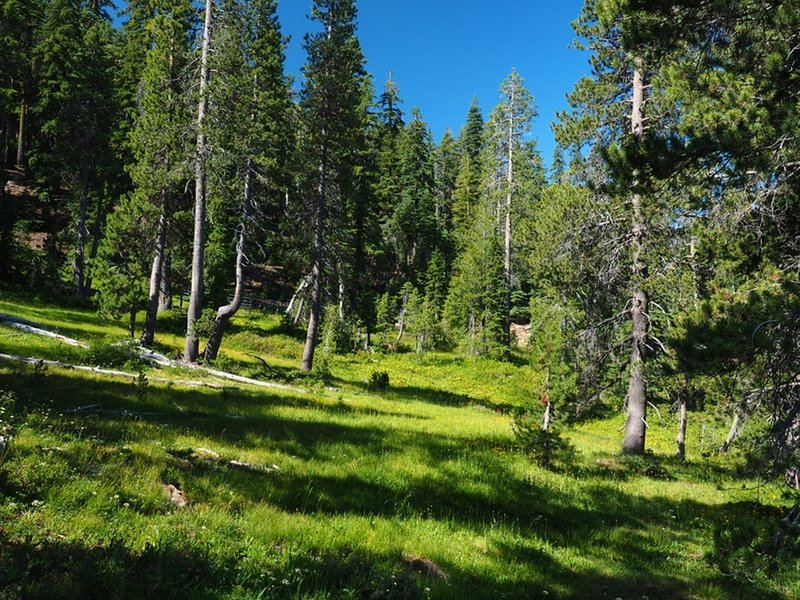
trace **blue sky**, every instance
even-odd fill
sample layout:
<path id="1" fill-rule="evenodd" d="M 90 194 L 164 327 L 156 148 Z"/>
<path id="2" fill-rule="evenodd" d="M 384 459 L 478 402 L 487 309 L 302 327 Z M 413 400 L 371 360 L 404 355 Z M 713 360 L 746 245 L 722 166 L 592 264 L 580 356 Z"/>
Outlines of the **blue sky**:
<path id="1" fill-rule="evenodd" d="M 390 70 L 399 87 L 406 114 L 414 107 L 419 107 L 437 142 L 448 127 L 458 134 L 472 98 L 476 96 L 486 117 L 497 101 L 500 83 L 513 67 L 520 72 L 534 97 L 539 113 L 532 132 L 548 165 L 555 145 L 549 123 L 554 122 L 556 111 L 567 108 L 565 96 L 580 76 L 589 72 L 588 55 L 569 47 L 575 36 L 570 24 L 580 13 L 582 0 L 406 0 L 359 0 L 358 35 L 377 89 L 382 88 Z M 283 32 L 292 37 L 287 53 L 287 71 L 298 76 L 306 57 L 302 47 L 303 35 L 317 24 L 307 19 L 312 0 L 280 0 L 278 10 Z"/>

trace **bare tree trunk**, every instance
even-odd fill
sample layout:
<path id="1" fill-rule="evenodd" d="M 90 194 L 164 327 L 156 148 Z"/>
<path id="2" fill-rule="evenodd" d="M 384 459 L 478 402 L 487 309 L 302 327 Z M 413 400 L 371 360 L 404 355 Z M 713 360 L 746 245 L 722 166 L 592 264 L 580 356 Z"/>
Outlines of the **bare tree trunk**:
<path id="1" fill-rule="evenodd" d="M 140 340 L 142 345 L 148 347 L 153 344 L 157 325 L 157 318 L 163 272 L 163 267 L 166 251 L 168 200 L 168 193 L 167 189 L 162 189 L 162 203 L 161 214 L 158 222 L 155 249 L 151 272 L 148 304 L 144 328 Z"/>
<path id="2" fill-rule="evenodd" d="M 208 146 L 205 131 L 205 120 L 208 104 L 207 88 L 210 76 L 209 61 L 212 22 L 213 0 L 205 0 L 205 17 L 201 64 L 198 108 L 196 121 L 197 133 L 197 145 L 195 167 L 195 207 L 191 287 L 187 320 L 187 330 L 184 354 L 184 360 L 188 362 L 196 362 L 199 351 L 199 341 L 195 327 L 196 322 L 200 319 L 202 312 L 206 201 L 206 160 L 208 152 Z"/>
<path id="3" fill-rule="evenodd" d="M 23 87 L 22 92 L 22 100 L 20 106 L 19 124 L 17 145 L 16 164 L 19 169 L 24 169 L 25 163 L 25 138 L 27 133 L 26 129 L 27 125 L 27 112 L 28 108 L 25 96 L 25 90 Z"/>
<path id="4" fill-rule="evenodd" d="M 719 449 L 719 453 L 725 453 L 729 449 L 730 445 L 737 436 L 743 421 L 743 414 L 737 409 L 734 414 L 734 417 L 727 435 Z"/>
<path id="5" fill-rule="evenodd" d="M 399 332 L 397 338 L 396 343 L 400 342 L 405 332 L 406 320 L 406 316 L 407 308 L 409 297 L 408 293 L 404 293 L 402 300 L 402 304 L 399 316 Z"/>
<path id="6" fill-rule="evenodd" d="M 162 261 L 162 268 L 161 283 L 159 293 L 158 313 L 169 311 L 172 307 L 172 282 L 171 275 L 170 258 L 165 245 L 165 254 Z"/>
<path id="7" fill-rule="evenodd" d="M 634 192 L 631 197 L 632 221 L 631 237 L 632 241 L 632 265 L 634 289 L 632 300 L 631 314 L 633 329 L 631 338 L 632 346 L 630 364 L 630 376 L 627 399 L 628 411 L 622 452 L 634 454 L 641 454 L 645 452 L 647 396 L 647 383 L 645 377 L 645 365 L 649 351 L 649 296 L 643 288 L 647 273 L 647 266 L 644 259 L 644 239 L 646 231 L 646 223 L 641 204 L 641 196 Z M 641 138 L 644 132 L 643 106 L 644 96 L 644 87 L 641 59 L 636 58 L 633 81 L 632 124 L 632 133 L 634 137 Z"/>
<path id="8" fill-rule="evenodd" d="M 76 295 L 85 297 L 87 290 L 85 283 L 85 251 L 87 227 L 88 196 L 89 178 L 89 164 L 84 164 L 82 169 L 81 178 L 81 186 L 79 212 L 79 216 L 76 228 L 77 239 L 76 242 L 76 253 L 73 265 L 73 282 Z"/>
<path id="9" fill-rule="evenodd" d="M 305 276 L 291 298 L 285 311 L 285 316 L 293 318 L 295 323 L 299 320 L 299 318 L 295 318 L 294 311 L 295 304 L 299 297 L 300 301 L 300 306 L 298 310 L 298 315 L 302 310 L 304 297 L 302 295 L 310 282 L 310 276 Z"/>
<path id="10" fill-rule="evenodd" d="M 301 297 L 299 306 L 298 307 L 297 312 L 293 320 L 293 324 L 296 325 L 301 321 L 302 316 L 306 298 L 305 297 Z"/>
<path id="11" fill-rule="evenodd" d="M 511 265 L 512 206 L 513 164 L 514 118 L 515 88 L 512 86 L 508 110 L 509 116 L 507 182 L 507 193 L 505 211 L 504 256 L 504 276 L 505 284 L 504 297 L 505 329 L 506 342 L 509 347 L 511 343 L 511 321 L 510 317 L 511 301 L 511 284 L 512 280 Z"/>
<path id="12" fill-rule="evenodd" d="M 251 179 L 252 161 L 248 159 L 247 164 L 244 183 L 244 194 L 242 218 L 239 224 L 235 268 L 235 287 L 233 297 L 230 303 L 218 308 L 212 333 L 205 348 L 204 354 L 205 360 L 213 360 L 217 358 L 224 333 L 230 320 L 241 307 L 244 287 L 244 273 L 245 247 L 247 240 L 247 230 L 252 213 L 251 186 Z"/>
<path id="13" fill-rule="evenodd" d="M 679 399 L 679 426 L 676 440 L 677 446 L 677 456 L 681 461 L 685 460 L 685 447 L 687 424 L 687 400 L 686 395 L 682 393 Z"/>
<path id="14" fill-rule="evenodd" d="M 135 334 L 135 326 L 137 313 L 136 309 L 131 309 L 129 314 L 128 333 L 129 337 L 133 338 Z"/>
<path id="15" fill-rule="evenodd" d="M 317 198 L 314 247 L 313 254 L 313 262 L 311 276 L 311 303 L 306 342 L 301 364 L 301 370 L 306 372 L 311 370 L 313 366 L 313 361 L 321 315 L 322 295 L 323 262 L 324 258 L 324 227 L 326 207 L 325 200 L 327 169 L 327 146 L 322 149 L 322 156 L 319 167 L 319 179 L 317 191 Z"/>

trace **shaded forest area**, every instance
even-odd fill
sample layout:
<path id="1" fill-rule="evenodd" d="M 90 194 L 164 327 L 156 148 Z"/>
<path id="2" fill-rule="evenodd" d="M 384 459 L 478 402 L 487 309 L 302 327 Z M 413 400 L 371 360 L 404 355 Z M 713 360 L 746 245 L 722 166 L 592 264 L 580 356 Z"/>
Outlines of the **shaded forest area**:
<path id="1" fill-rule="evenodd" d="M 514 69 L 498 86 L 498 101 L 486 115 L 474 99 L 462 130 L 433 141 L 421 111 L 402 102 L 402 81 L 375 86 L 359 44 L 355 0 L 313 0 L 301 81 L 288 77 L 276 0 L 129 0 L 118 20 L 105 0 L 5 0 L 0 7 L 0 149 L 4 179 L 0 199 L 0 277 L 10 289 L 54 292 L 67 304 L 97 311 L 104 319 L 124 320 L 130 337 L 191 364 L 220 362 L 242 306 L 280 307 L 283 332 L 305 339 L 299 370 L 329 376 L 330 356 L 357 353 L 478 356 L 536 372 L 527 406 L 513 405 L 514 438 L 546 467 L 565 444 L 569 428 L 624 410 L 627 418 L 618 444 L 625 455 L 647 455 L 650 423 L 661 408 L 677 414 L 676 454 L 682 462 L 693 415 L 716 410 L 729 418 L 728 434 L 717 451 L 725 453 L 746 426 L 747 474 L 782 486 L 793 509 L 772 517 L 756 555 L 796 554 L 800 524 L 800 92 L 800 3 L 796 0 L 727 0 L 701 1 L 587 0 L 574 25 L 578 47 L 589 51 L 593 74 L 576 82 L 566 110 L 553 125 L 558 145 L 548 172 L 529 132 L 537 111 L 529 85 Z M 183 351 L 164 339 L 179 323 Z"/>

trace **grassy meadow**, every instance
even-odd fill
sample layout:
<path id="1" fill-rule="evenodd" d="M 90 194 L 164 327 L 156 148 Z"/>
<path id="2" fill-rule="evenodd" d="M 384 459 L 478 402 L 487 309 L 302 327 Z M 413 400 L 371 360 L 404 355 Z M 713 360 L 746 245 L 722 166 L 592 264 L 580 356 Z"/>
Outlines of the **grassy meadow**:
<path id="1" fill-rule="evenodd" d="M 778 486 L 741 476 L 742 456 L 736 450 L 722 457 L 714 453 L 727 425 L 712 413 L 691 414 L 686 463 L 674 460 L 676 417 L 661 405 L 648 432 L 652 455 L 637 460 L 620 457 L 622 413 L 564 431 L 576 453 L 552 471 L 539 468 L 518 448 L 511 427 L 511 412 L 531 402 L 537 377 L 522 350 L 508 363 L 449 354 L 367 353 L 328 357 L 328 377 L 298 375 L 302 334 L 281 329 L 279 317 L 253 312 L 240 315 L 216 366 L 287 384 L 275 389 L 233 384 L 187 368 L 156 369 L 133 362 L 116 366 L 138 376 L 128 378 L 0 360 L 0 406 L 3 422 L 16 431 L 0 461 L 0 599 L 102 598 L 285 599 L 357 598 L 361 599 L 694 598 L 800 598 L 800 570 L 796 561 L 773 562 L 742 550 L 779 519 L 789 504 Z M 51 300 L 0 287 L 0 313 L 17 315 L 91 344 L 85 350 L 0 325 L 0 353 L 88 364 L 109 351 L 107 341 L 125 337 L 124 324 L 105 321 L 89 310 L 59 307 Z M 182 315 L 176 311 L 165 316 L 158 349 L 174 356 L 181 348 Z M 366 385 L 372 371 L 387 371 L 390 387 L 378 393 Z M 167 485 L 182 491 L 189 505 L 180 507 L 168 500 Z M 206 386 L 187 386 L 163 380 L 202 380 Z"/>

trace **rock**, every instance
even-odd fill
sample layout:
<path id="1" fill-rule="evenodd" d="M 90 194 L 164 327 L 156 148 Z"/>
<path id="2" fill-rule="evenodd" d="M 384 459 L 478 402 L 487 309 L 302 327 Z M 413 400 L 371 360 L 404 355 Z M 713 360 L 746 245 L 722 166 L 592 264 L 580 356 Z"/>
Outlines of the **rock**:
<path id="1" fill-rule="evenodd" d="M 173 484 L 166 484 L 164 487 L 165 491 L 167 494 L 171 503 L 181 508 L 188 506 L 189 503 L 185 493 Z"/>
<path id="2" fill-rule="evenodd" d="M 432 578 L 447 581 L 448 577 L 444 571 L 430 559 L 419 557 L 408 556 L 404 559 L 408 567 L 412 572 L 416 572 Z"/>

